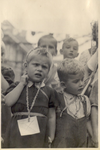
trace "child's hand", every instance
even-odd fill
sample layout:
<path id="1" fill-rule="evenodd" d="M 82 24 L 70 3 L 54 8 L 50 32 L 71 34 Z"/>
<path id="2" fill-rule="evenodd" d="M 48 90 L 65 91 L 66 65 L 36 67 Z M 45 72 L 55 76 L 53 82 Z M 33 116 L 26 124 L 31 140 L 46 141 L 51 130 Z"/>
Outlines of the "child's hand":
<path id="1" fill-rule="evenodd" d="M 25 86 L 27 84 L 28 80 L 28 75 L 24 74 L 25 75 L 21 76 L 21 78 L 20 82 Z"/>
<path id="2" fill-rule="evenodd" d="M 51 148 L 52 141 L 50 137 L 48 137 L 48 148 Z"/>

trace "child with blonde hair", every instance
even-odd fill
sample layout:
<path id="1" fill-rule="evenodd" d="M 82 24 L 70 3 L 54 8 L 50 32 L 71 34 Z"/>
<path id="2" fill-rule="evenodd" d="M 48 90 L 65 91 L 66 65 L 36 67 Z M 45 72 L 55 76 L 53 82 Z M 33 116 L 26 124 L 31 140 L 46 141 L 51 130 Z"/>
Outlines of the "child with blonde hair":
<path id="1" fill-rule="evenodd" d="M 27 54 L 26 58 L 26 62 L 24 64 L 26 72 L 21 78 L 20 82 L 18 83 L 16 87 L 15 87 L 14 83 L 8 90 L 9 92 L 6 96 L 6 100 L 5 98 L 6 105 L 10 106 L 13 115 L 10 122 L 8 129 L 6 134 L 5 143 L 4 142 L 6 148 L 44 148 L 46 130 L 47 124 L 48 126 L 48 137 L 53 141 L 55 133 L 55 108 L 54 103 L 55 97 L 54 90 L 47 86 L 45 86 L 44 80 L 47 75 L 49 72 L 52 62 L 52 56 L 43 48 L 35 48 L 37 49 L 33 49 Z"/>
<path id="2" fill-rule="evenodd" d="M 45 35 L 40 38 L 38 42 L 38 46 L 42 47 L 43 48 L 47 49 L 48 52 L 51 53 L 52 57 L 57 55 L 57 41 L 53 36 L 52 34 L 47 34 L 49 35 Z M 58 91 L 60 90 L 59 84 L 59 80 L 57 72 L 57 68 L 55 64 L 54 63 L 53 61 L 51 68 L 50 67 L 50 71 L 44 82 L 45 82 L 45 84 L 53 88 Z"/>
<path id="3" fill-rule="evenodd" d="M 64 60 L 66 58 L 75 58 L 79 55 L 78 50 L 78 43 L 76 39 L 70 37 L 70 38 L 64 40 L 61 51 L 60 51 L 63 56 Z"/>

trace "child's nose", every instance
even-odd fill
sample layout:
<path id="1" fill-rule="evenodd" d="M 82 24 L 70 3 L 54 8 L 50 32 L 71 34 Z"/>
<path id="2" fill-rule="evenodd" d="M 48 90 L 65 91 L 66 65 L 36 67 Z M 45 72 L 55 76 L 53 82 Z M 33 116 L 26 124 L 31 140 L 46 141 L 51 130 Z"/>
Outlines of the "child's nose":
<path id="1" fill-rule="evenodd" d="M 41 71 L 42 70 L 42 66 L 40 66 L 42 65 L 38 66 L 38 71 Z"/>
<path id="2" fill-rule="evenodd" d="M 47 46 L 46 48 L 49 53 L 49 47 Z"/>
<path id="3" fill-rule="evenodd" d="M 83 81 L 80 80 L 80 86 L 83 86 Z"/>
<path id="4" fill-rule="evenodd" d="M 73 47 L 71 47 L 70 50 L 73 51 Z"/>

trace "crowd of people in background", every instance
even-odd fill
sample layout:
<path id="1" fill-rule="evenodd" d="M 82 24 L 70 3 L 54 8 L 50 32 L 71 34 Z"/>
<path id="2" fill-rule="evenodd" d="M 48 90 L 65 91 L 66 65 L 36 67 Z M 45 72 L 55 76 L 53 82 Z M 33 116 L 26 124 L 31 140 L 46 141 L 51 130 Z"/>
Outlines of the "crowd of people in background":
<path id="1" fill-rule="evenodd" d="M 37 44 L 37 47 L 32 49 L 27 53 L 26 58 L 24 64 L 24 68 L 25 72 L 21 77 L 20 81 L 14 83 L 15 74 L 11 68 L 7 68 L 3 66 L 4 57 L 6 50 L 5 45 L 2 40 L 1 49 L 1 89 L 2 87 L 1 96 L 1 121 L 2 129 L 1 138 L 2 148 L 61 148 L 94 147 L 98 147 L 98 22 L 94 22 L 92 30 L 92 40 L 96 42 L 96 46 L 92 47 L 88 50 L 83 52 L 78 61 L 76 58 L 79 54 L 79 45 L 76 39 L 70 37 L 70 38 L 64 40 L 62 46 L 61 52 L 63 56 L 63 60 L 61 61 L 59 66 L 56 66 L 53 60 L 53 56 L 57 56 L 57 40 L 51 34 L 43 36 L 40 38 Z"/>

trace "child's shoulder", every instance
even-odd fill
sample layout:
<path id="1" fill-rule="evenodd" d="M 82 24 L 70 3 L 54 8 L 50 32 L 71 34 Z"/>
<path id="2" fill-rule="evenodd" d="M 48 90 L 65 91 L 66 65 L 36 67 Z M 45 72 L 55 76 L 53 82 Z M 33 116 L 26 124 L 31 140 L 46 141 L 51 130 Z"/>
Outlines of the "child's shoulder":
<path id="1" fill-rule="evenodd" d="M 6 95 L 14 89 L 19 83 L 17 80 L 16 82 L 12 83 L 9 87 L 4 94 L 5 95 Z"/>
<path id="2" fill-rule="evenodd" d="M 47 92 L 48 93 L 56 92 L 56 90 L 51 87 L 47 85 L 45 85 L 45 86 L 41 88 L 43 90 Z"/>
<path id="3" fill-rule="evenodd" d="M 52 95 L 55 95 L 56 98 L 59 99 L 64 96 L 62 94 L 61 92 L 57 92 L 56 90 L 49 86 L 46 85 L 40 89 L 43 90 L 46 94 L 50 95 L 54 94 Z"/>
<path id="4" fill-rule="evenodd" d="M 82 101 L 88 101 L 89 99 L 86 95 L 82 95 L 82 97 L 81 95 Z"/>
<path id="5" fill-rule="evenodd" d="M 89 116 L 90 115 L 91 107 L 89 98 L 85 95 L 83 95 L 82 98 L 83 105 L 85 106 L 86 110 L 86 115 Z"/>
<path id="6" fill-rule="evenodd" d="M 82 95 L 81 98 L 81 100 L 83 103 L 90 104 L 90 100 L 89 99 L 86 95 Z"/>
<path id="7" fill-rule="evenodd" d="M 44 89 L 44 90 L 52 92 L 52 91 L 56 93 L 57 95 L 61 95 L 61 92 L 56 91 L 55 89 L 47 85 L 46 85 L 43 87 L 41 88 Z"/>

